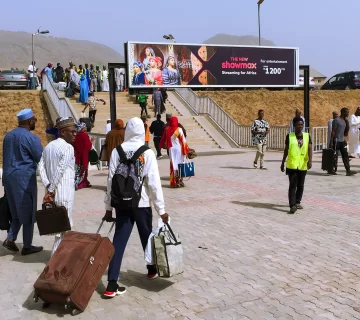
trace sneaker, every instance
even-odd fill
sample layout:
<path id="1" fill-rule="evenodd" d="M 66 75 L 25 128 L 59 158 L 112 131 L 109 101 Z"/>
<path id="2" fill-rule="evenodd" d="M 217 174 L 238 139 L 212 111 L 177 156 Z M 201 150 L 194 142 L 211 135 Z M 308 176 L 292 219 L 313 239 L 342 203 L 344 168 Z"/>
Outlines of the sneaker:
<path id="1" fill-rule="evenodd" d="M 158 276 L 157 269 L 155 265 L 147 265 L 148 273 L 147 278 L 151 280 L 158 278 Z"/>
<path id="2" fill-rule="evenodd" d="M 253 165 L 256 170 L 257 167 L 257 163 L 254 162 Z"/>
<path id="3" fill-rule="evenodd" d="M 158 156 L 157 158 L 158 160 L 162 159 L 162 156 Z"/>
<path id="4" fill-rule="evenodd" d="M 260 166 L 260 169 L 265 170 L 267 170 L 267 168 L 263 166 Z"/>
<path id="5" fill-rule="evenodd" d="M 21 255 L 28 255 L 32 254 L 37 253 L 43 250 L 43 247 L 41 246 L 32 246 L 29 248 L 23 248 L 21 252 Z"/>
<path id="6" fill-rule="evenodd" d="M 356 172 L 352 171 L 347 171 L 346 176 L 352 176 L 356 174 Z"/>
<path id="7" fill-rule="evenodd" d="M 297 207 L 296 206 L 292 206 L 290 209 L 289 214 L 293 214 L 297 211 Z"/>
<path id="8" fill-rule="evenodd" d="M 10 251 L 14 252 L 18 252 L 19 250 L 19 249 L 15 243 L 15 242 L 8 239 L 6 239 L 3 243 L 3 247 L 4 247 Z"/>
<path id="9" fill-rule="evenodd" d="M 302 205 L 300 204 L 296 204 L 296 208 L 299 210 L 300 210 L 304 209 Z"/>
<path id="10" fill-rule="evenodd" d="M 110 281 L 109 280 L 108 285 L 104 293 L 104 296 L 110 298 L 112 298 L 118 295 L 121 295 L 125 293 L 126 292 L 126 288 L 124 287 L 120 287 L 117 282 L 118 281 Z"/>

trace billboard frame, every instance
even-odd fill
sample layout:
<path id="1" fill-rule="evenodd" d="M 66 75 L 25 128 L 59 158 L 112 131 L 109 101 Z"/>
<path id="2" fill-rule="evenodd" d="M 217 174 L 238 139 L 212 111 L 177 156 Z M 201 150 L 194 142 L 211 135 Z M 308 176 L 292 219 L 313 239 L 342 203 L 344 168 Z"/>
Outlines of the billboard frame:
<path id="1" fill-rule="evenodd" d="M 144 89 L 165 88 L 169 89 L 170 88 L 299 88 L 299 70 L 300 66 L 299 59 L 299 47 L 285 47 L 267 46 L 245 45 L 229 45 L 213 44 L 181 43 L 174 43 L 170 44 L 169 42 L 154 42 L 132 41 L 128 41 L 124 43 L 125 53 L 125 60 L 128 67 L 127 74 L 128 88 L 132 90 Z M 294 50 L 295 56 L 295 85 L 205 85 L 174 85 L 164 86 L 166 85 L 159 86 L 155 85 L 137 86 L 132 86 L 132 80 L 130 76 L 130 71 L 129 56 L 130 44 L 158 45 L 164 45 L 168 46 L 171 45 L 196 46 L 200 46 L 227 47 L 250 48 L 254 48 L 287 49 Z"/>

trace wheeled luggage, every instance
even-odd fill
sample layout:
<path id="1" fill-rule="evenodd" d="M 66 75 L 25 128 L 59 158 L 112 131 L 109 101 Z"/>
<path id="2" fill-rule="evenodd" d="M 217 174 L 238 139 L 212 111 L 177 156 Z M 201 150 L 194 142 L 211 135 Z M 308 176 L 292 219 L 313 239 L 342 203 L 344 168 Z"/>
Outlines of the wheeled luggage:
<path id="1" fill-rule="evenodd" d="M 83 233 L 70 231 L 67 233 L 34 285 L 35 290 L 34 301 L 36 302 L 41 298 L 44 302 L 44 307 L 48 307 L 51 304 L 62 305 L 67 309 L 71 309 L 72 315 L 76 315 L 84 311 L 104 272 L 111 260 L 114 253 L 114 247 L 108 237 L 102 237 L 99 232 L 104 222 L 103 220 L 96 234 Z M 114 226 L 115 222 L 113 222 L 108 235 L 109 236 Z"/>
<path id="2" fill-rule="evenodd" d="M 337 161 L 338 155 L 336 150 L 332 149 L 323 149 L 322 152 L 322 170 L 330 172 L 336 172 L 337 170 Z"/>

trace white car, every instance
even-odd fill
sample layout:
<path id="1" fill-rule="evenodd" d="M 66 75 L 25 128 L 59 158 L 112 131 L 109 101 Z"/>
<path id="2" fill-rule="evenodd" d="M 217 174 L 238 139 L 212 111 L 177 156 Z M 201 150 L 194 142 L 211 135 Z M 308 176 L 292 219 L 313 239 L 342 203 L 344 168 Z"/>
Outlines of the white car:
<path id="1" fill-rule="evenodd" d="M 310 77 L 309 80 L 309 84 L 310 88 L 314 88 L 316 86 L 315 79 L 312 77 Z M 304 77 L 305 76 L 301 75 L 299 77 L 299 87 L 304 87 Z"/>

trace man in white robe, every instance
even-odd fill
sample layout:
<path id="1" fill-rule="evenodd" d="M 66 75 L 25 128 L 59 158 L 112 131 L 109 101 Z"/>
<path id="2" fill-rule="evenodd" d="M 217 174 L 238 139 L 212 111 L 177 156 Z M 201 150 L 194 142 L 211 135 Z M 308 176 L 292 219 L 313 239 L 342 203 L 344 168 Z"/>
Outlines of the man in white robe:
<path id="1" fill-rule="evenodd" d="M 58 206 L 64 206 L 67 210 L 71 226 L 73 226 L 72 213 L 75 191 L 75 162 L 74 149 L 72 145 L 75 139 L 76 133 L 77 133 L 74 120 L 73 118 L 62 118 L 55 124 L 59 132 L 59 138 L 49 143 L 44 149 L 42 157 L 39 164 L 39 170 L 42 182 L 46 188 L 46 194 L 44 198 L 44 203 L 54 203 Z M 65 232 L 61 233 L 55 234 L 55 242 L 53 246 L 52 254 L 54 254 L 65 234 Z"/>
<path id="2" fill-rule="evenodd" d="M 350 128 L 349 133 L 349 152 L 350 156 L 352 154 L 357 155 L 360 159 L 360 143 L 359 139 L 360 127 L 360 108 L 359 106 L 356 110 L 355 114 L 351 115 L 349 119 L 349 124 Z"/>
<path id="3" fill-rule="evenodd" d="M 105 66 L 103 66 L 102 77 L 102 91 L 105 92 L 109 92 L 109 88 L 108 71 L 107 71 Z"/>

